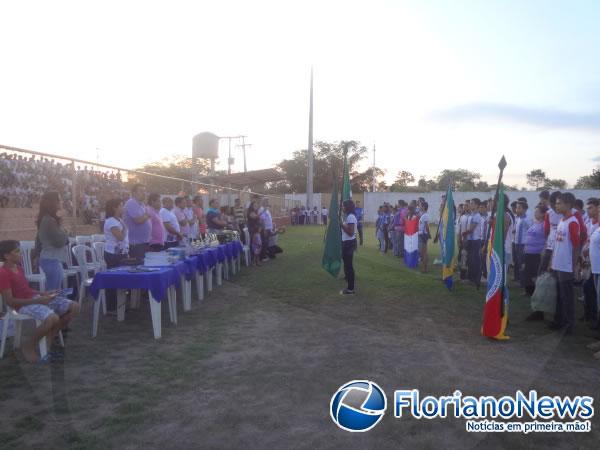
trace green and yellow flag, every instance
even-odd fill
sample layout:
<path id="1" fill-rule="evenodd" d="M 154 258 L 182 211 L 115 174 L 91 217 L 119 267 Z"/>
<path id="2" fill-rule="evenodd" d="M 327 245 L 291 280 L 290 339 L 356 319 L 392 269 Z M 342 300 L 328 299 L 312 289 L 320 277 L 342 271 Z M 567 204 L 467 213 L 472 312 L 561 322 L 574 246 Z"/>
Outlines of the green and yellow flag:
<path id="1" fill-rule="evenodd" d="M 449 187 L 446 194 L 446 202 L 443 208 L 441 224 L 440 243 L 442 252 L 442 278 L 447 288 L 451 290 L 453 286 L 453 276 L 455 265 L 454 254 L 455 232 L 455 216 L 453 196 L 451 188 Z"/>

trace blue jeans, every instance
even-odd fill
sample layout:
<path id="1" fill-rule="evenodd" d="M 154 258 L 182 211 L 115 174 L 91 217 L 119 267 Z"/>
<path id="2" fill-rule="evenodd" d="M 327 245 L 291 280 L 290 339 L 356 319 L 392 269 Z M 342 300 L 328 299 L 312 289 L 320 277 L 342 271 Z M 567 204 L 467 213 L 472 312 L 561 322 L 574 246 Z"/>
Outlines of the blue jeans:
<path id="1" fill-rule="evenodd" d="M 60 260 L 54 259 L 49 259 L 43 258 L 38 262 L 41 268 L 45 274 L 46 278 L 46 290 L 52 290 L 61 289 L 64 275 L 62 263 Z"/>

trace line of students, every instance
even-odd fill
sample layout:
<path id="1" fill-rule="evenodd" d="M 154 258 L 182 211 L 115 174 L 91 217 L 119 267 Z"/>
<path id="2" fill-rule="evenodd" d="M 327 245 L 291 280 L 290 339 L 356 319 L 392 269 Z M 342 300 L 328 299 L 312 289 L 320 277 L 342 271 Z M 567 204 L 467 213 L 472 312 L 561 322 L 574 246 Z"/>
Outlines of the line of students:
<path id="1" fill-rule="evenodd" d="M 505 213 L 505 255 L 508 266 L 512 266 L 512 280 L 519 282 L 528 297 L 534 293 L 536 277 L 545 272 L 550 272 L 556 282 L 557 298 L 556 311 L 548 328 L 562 331 L 566 334 L 572 334 L 575 326 L 575 285 L 582 284 L 585 307 L 584 319 L 591 322 L 592 329 L 600 329 L 600 230 L 599 226 L 600 200 L 596 198 L 587 199 L 587 212 L 581 199 L 576 199 L 572 193 L 541 191 L 539 197 L 539 203 L 531 212 L 525 198 L 520 198 L 510 204 Z M 461 277 L 468 279 L 477 285 L 486 276 L 485 265 L 479 271 L 478 264 L 485 263 L 485 246 L 489 228 L 489 219 L 493 201 L 481 202 L 476 198 L 458 206 L 457 222 Z M 533 312 L 526 320 L 543 320 L 545 315 L 541 312 Z M 475 249 L 479 246 L 482 250 L 478 258 Z M 509 198 L 505 196 L 506 204 Z"/>
<path id="2" fill-rule="evenodd" d="M 385 203 L 379 207 L 378 214 L 375 221 L 375 232 L 380 251 L 385 254 L 391 247 L 394 257 L 404 258 L 406 265 L 411 268 L 415 268 L 420 261 L 422 273 L 428 272 L 428 261 L 427 244 L 431 237 L 429 226 L 431 221 L 428 211 L 429 205 L 422 197 L 409 203 L 399 199 L 396 205 Z M 362 220 L 360 223 L 361 245 L 362 243 Z M 412 257 L 406 257 L 410 253 Z"/>

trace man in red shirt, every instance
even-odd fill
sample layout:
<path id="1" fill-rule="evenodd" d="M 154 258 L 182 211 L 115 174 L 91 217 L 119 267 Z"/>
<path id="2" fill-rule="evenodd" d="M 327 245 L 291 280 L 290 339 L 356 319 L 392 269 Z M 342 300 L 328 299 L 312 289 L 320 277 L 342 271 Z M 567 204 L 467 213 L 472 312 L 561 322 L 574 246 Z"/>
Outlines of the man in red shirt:
<path id="1" fill-rule="evenodd" d="M 0 293 L 7 305 L 19 313 L 30 316 L 42 322 L 40 326 L 36 328 L 32 340 L 23 346 L 23 353 L 28 362 L 35 362 L 39 360 L 36 350 L 37 345 L 42 338 L 46 337 L 46 342 L 49 348 L 58 331 L 66 327 L 70 321 L 79 311 L 79 305 L 63 297 L 59 297 L 56 291 L 41 293 L 30 288 L 28 282 L 20 265 L 21 261 L 21 254 L 18 241 L 6 240 L 0 242 L 0 261 L 4 262 L 0 270 Z"/>

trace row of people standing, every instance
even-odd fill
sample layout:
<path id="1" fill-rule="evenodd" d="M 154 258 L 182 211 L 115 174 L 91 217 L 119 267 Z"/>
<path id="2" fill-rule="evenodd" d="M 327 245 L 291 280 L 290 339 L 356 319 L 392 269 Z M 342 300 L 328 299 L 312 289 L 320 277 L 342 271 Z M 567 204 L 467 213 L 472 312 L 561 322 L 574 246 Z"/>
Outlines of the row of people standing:
<path id="1" fill-rule="evenodd" d="M 324 205 L 319 212 L 317 206 L 314 206 L 312 210 L 304 206 L 292 208 L 290 212 L 291 225 L 316 225 L 320 223 L 322 225 L 327 225 L 327 223 L 329 212 L 327 208 Z"/>
<path id="2" fill-rule="evenodd" d="M 401 199 L 394 205 L 385 203 L 379 207 L 378 213 L 375 223 L 376 238 L 378 239 L 380 251 L 386 254 L 391 247 L 394 257 L 403 258 L 408 268 L 416 268 L 420 261 L 422 272 L 428 272 L 428 255 L 427 248 L 428 242 L 431 238 L 429 226 L 430 218 L 428 211 L 429 205 L 422 197 L 409 203 Z M 362 222 L 358 232 L 362 235 Z"/>

